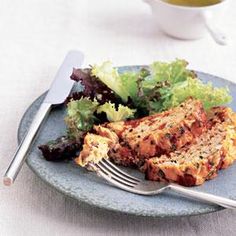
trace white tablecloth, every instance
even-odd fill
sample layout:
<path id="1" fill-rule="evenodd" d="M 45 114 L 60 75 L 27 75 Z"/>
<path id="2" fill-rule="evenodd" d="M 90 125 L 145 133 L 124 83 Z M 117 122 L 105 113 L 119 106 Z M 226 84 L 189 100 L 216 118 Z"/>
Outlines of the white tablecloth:
<path id="1" fill-rule="evenodd" d="M 230 80 L 235 80 L 236 68 L 236 16 L 235 12 L 236 2 L 232 1 L 228 14 L 222 19 L 217 20 L 228 34 L 231 40 L 230 44 L 224 47 L 216 45 L 209 36 L 197 41 L 182 41 L 170 38 L 160 32 L 153 22 L 149 7 L 140 0 L 101 0 L 97 1 L 87 0 L 56 0 L 52 1 L 44 0 L 0 0 L 0 7 L 0 131 L 0 173 L 2 177 L 17 144 L 16 138 L 17 128 L 22 115 L 31 102 L 48 88 L 56 71 L 67 51 L 71 49 L 81 49 L 86 55 L 85 66 L 94 63 L 109 59 L 113 61 L 115 65 L 138 64 L 146 64 L 156 60 L 171 60 L 177 58 L 184 58 L 188 60 L 192 68 L 221 76 Z M 14 186 L 10 188 L 0 185 L 0 236 L 19 235 L 158 235 L 235 235 L 236 229 L 236 211 L 228 210 L 212 214 L 182 218 L 162 219 L 142 218 L 118 214 L 93 208 L 65 197 L 48 186 L 35 176 L 25 164 Z"/>

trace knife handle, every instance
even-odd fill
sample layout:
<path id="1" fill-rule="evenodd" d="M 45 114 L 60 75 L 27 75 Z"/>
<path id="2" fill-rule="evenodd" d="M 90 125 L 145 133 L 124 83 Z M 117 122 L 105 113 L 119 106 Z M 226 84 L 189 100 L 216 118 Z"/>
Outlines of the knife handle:
<path id="1" fill-rule="evenodd" d="M 3 181 L 4 185 L 9 186 L 13 184 L 26 158 L 29 149 L 34 141 L 36 136 L 38 133 L 41 126 L 41 125 L 49 113 L 51 108 L 51 104 L 47 103 L 42 103 L 31 124 L 27 133 L 24 137 L 17 149 L 11 162 L 4 176 Z"/>

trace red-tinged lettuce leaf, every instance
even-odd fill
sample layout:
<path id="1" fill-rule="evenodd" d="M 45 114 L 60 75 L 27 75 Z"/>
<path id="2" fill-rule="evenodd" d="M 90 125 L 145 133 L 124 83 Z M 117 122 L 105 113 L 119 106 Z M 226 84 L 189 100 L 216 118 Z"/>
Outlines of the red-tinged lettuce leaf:
<path id="1" fill-rule="evenodd" d="M 71 99 L 76 100 L 78 100 L 82 98 L 82 97 L 86 97 L 92 99 L 96 99 L 99 104 L 103 104 L 109 101 L 116 103 L 119 103 L 119 99 L 116 96 L 114 92 L 98 79 L 95 77 L 91 75 L 91 69 L 87 68 L 88 69 L 73 69 L 73 72 L 71 76 L 71 79 L 82 84 L 83 88 L 83 90 L 79 92 L 75 92 L 70 95 L 67 100 L 68 103 Z"/>
<path id="2" fill-rule="evenodd" d="M 75 157 L 77 154 L 77 153 L 81 147 L 81 144 L 82 138 L 80 142 L 78 142 L 78 140 L 73 139 L 67 136 L 62 136 L 54 140 L 50 141 L 47 143 L 38 147 L 41 150 L 44 157 L 47 161 L 52 161 L 56 162 L 61 161 Z"/>
<path id="3" fill-rule="evenodd" d="M 66 104 L 67 104 L 72 100 L 79 100 L 84 97 L 84 93 L 81 91 L 79 92 L 73 92 L 66 98 L 65 103 Z"/>

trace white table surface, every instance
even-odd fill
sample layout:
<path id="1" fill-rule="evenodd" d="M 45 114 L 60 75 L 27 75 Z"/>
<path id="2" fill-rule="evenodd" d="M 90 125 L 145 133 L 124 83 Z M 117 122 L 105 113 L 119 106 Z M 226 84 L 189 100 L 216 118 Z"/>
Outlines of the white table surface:
<path id="1" fill-rule="evenodd" d="M 176 58 L 184 58 L 188 60 L 192 68 L 215 74 L 236 82 L 236 12 L 236 1 L 232 1 L 228 14 L 222 19 L 217 19 L 231 38 L 230 44 L 224 47 L 216 45 L 210 37 L 195 41 L 181 41 L 167 37 L 153 24 L 149 7 L 140 0 L 101 0 L 97 1 L 87 0 L 20 0 L 0 0 L 0 131 L 0 172 L 2 176 L 17 145 L 16 136 L 18 124 L 24 112 L 31 102 L 48 88 L 58 67 L 67 51 L 71 49 L 82 49 L 86 56 L 85 65 L 111 59 L 115 65 L 136 64 L 146 64 L 156 60 L 170 60 Z M 235 235 L 236 229 L 236 211 L 228 210 L 207 215 L 168 219 L 159 219 L 132 217 L 93 208 L 65 197 L 48 186 L 35 176 L 25 164 L 13 188 L 8 188 L 0 184 L 0 236 L 25 235 L 137 235 Z"/>

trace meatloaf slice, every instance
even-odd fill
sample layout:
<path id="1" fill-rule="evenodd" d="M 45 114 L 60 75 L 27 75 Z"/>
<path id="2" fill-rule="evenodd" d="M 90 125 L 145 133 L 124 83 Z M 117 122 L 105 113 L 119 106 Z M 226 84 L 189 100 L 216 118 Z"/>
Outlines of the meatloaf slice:
<path id="1" fill-rule="evenodd" d="M 206 129 L 207 121 L 206 114 L 202 106 L 201 101 L 190 99 L 177 107 L 161 113 L 156 114 L 139 119 L 122 122 L 114 122 L 105 124 L 101 126 L 94 126 L 94 134 L 89 133 L 85 136 L 83 149 L 76 161 L 79 165 L 85 166 L 87 162 L 98 161 L 102 158 L 110 158 L 115 162 L 124 166 L 128 166 L 139 167 L 143 165 L 146 159 L 163 154 L 169 153 L 173 151 L 178 150 L 185 145 L 193 142 L 195 138 L 202 134 Z"/>
<path id="2" fill-rule="evenodd" d="M 199 136 L 206 130 L 207 118 L 201 102 L 197 100 L 190 99 L 177 107 L 161 113 L 156 114 L 139 119 L 127 121 L 107 123 L 103 126 L 116 133 L 119 138 L 119 144 L 110 150 L 109 157 L 115 162 L 124 166 L 130 166 L 139 167 L 143 165 L 145 160 L 155 156 L 159 156 L 163 154 L 167 154 L 176 150 L 178 150 L 185 145 L 193 142 L 195 138 Z M 95 128 L 98 134 L 102 135 L 99 131 Z"/>
<path id="3" fill-rule="evenodd" d="M 196 139 L 194 144 L 183 148 L 168 155 L 163 155 L 160 157 L 155 157 L 148 160 L 146 162 L 143 169 L 145 170 L 146 179 L 151 180 L 159 181 L 176 182 L 181 185 L 188 186 L 200 185 L 206 180 L 216 177 L 219 169 L 226 168 L 233 163 L 236 158 L 236 128 L 235 124 L 236 120 L 235 115 L 229 108 L 219 108 L 221 107 L 212 109 L 210 117 L 211 128 L 205 133 Z"/>

